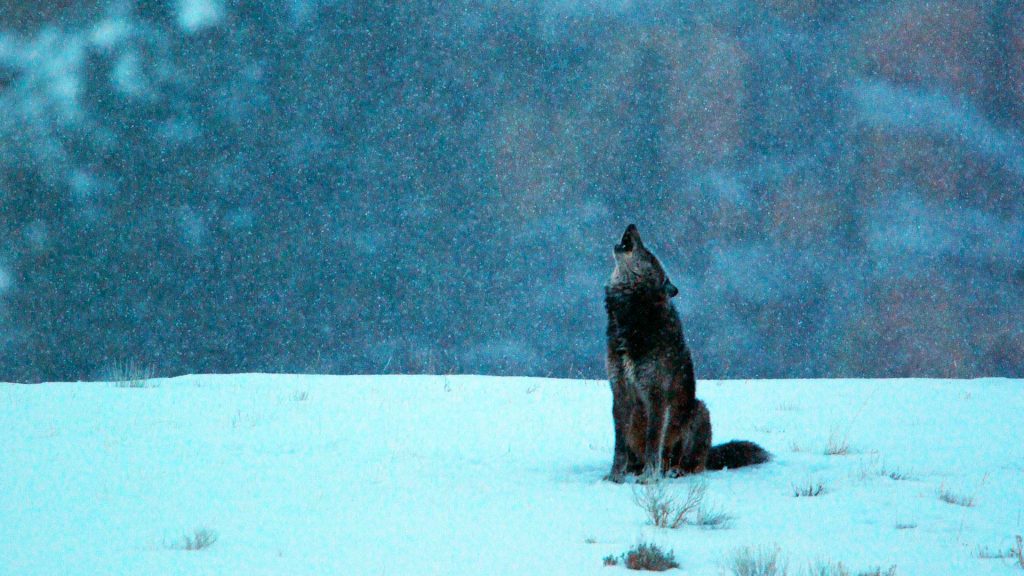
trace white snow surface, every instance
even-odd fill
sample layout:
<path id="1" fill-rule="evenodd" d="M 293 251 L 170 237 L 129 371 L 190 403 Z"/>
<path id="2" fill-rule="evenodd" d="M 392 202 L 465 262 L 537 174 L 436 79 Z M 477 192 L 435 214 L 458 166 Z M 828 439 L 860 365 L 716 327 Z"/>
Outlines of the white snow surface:
<path id="1" fill-rule="evenodd" d="M 602 566 L 602 557 L 622 553 L 643 539 L 673 550 L 680 565 L 677 574 L 728 574 L 728 558 L 741 546 L 778 546 L 794 574 L 803 574 L 809 563 L 831 559 L 856 571 L 895 565 L 899 575 L 1024 574 L 1007 559 L 979 559 L 978 547 L 1005 551 L 1024 530 L 1024 380 L 842 380 L 700 381 L 697 392 L 711 410 L 716 443 L 738 438 L 757 441 L 776 455 L 770 464 L 667 481 L 682 492 L 695 477 L 707 482 L 707 503 L 735 517 L 731 528 L 713 531 L 687 525 L 674 530 L 651 527 L 633 500 L 634 486 L 602 482 L 612 458 L 611 394 L 606 382 L 469 376 L 308 376 L 245 374 L 156 379 L 145 389 L 118 388 L 108 383 L 0 384 L 0 575 L 587 575 L 623 574 L 626 568 Z M 220 538 L 206 550 L 188 552 L 174 546 L 199 527 L 215 531 Z M 814 498 L 794 498 L 792 485 L 821 481 L 828 493 Z M 940 489 L 975 498 L 973 507 L 954 506 L 939 499 Z M 846 456 L 824 454 L 830 438 L 851 448 Z"/>

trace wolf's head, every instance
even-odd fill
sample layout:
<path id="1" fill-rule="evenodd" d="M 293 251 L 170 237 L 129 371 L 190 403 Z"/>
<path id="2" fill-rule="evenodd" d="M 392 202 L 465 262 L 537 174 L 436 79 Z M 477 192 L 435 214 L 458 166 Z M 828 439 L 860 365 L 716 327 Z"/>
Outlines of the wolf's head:
<path id="1" fill-rule="evenodd" d="M 637 228 L 634 224 L 630 224 L 625 231 L 619 243 L 614 246 L 615 267 L 609 282 L 609 287 L 632 287 L 655 291 L 663 290 L 668 298 L 678 295 L 678 289 L 672 284 L 656 256 L 644 246 Z"/>

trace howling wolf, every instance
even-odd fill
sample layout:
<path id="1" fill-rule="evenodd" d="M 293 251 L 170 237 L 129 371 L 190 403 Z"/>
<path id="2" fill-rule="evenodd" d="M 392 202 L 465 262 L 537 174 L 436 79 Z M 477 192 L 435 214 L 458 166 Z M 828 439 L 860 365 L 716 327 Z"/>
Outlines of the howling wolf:
<path id="1" fill-rule="evenodd" d="M 615 267 L 606 289 L 605 303 L 608 317 L 607 338 L 607 367 L 613 395 L 613 415 L 615 430 L 615 449 L 612 467 L 607 479 L 622 483 L 630 473 L 646 480 L 665 474 L 680 475 L 767 462 L 771 455 L 753 442 L 737 441 L 712 447 L 710 415 L 704 403 L 696 398 L 693 362 L 685 341 L 680 320 L 671 300 L 678 293 L 656 257 L 644 247 L 636 226 L 631 224 L 614 247 Z"/>

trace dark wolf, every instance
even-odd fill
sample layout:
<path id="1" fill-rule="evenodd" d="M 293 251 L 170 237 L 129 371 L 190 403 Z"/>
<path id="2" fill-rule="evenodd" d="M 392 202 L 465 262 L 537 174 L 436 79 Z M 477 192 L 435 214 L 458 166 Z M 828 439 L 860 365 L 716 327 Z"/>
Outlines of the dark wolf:
<path id="1" fill-rule="evenodd" d="M 645 480 L 664 475 L 675 476 L 767 462 L 771 454 L 752 442 L 736 441 L 712 447 L 710 415 L 704 403 L 696 398 L 696 385 L 692 357 L 686 344 L 680 319 L 671 300 L 678 292 L 655 255 L 645 248 L 635 225 L 630 224 L 614 249 L 615 268 L 606 288 L 605 303 L 608 317 L 607 338 L 607 366 L 613 397 L 613 415 L 615 430 L 615 449 L 612 467 L 607 479 L 622 483 L 628 475 L 638 475 Z"/>

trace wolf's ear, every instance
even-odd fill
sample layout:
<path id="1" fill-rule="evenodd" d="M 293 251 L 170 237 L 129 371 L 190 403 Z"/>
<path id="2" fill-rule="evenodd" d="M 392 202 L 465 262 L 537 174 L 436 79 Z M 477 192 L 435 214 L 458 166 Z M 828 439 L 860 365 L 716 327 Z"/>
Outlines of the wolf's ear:
<path id="1" fill-rule="evenodd" d="M 666 279 L 664 286 L 666 292 L 669 298 L 675 297 L 678 293 L 678 289 L 672 284 L 670 280 Z"/>

